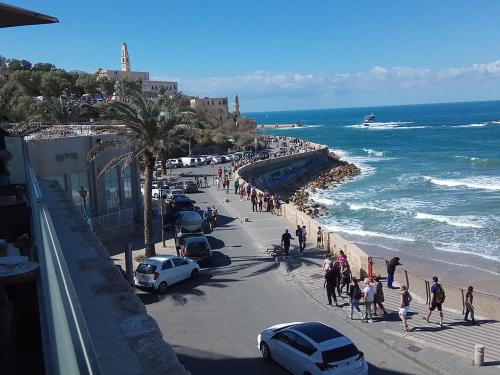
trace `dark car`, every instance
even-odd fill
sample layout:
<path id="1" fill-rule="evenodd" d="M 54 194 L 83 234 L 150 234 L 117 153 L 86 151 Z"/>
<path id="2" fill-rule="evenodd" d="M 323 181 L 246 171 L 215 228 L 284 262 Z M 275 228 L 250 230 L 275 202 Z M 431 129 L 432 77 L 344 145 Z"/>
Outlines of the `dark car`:
<path id="1" fill-rule="evenodd" d="M 257 154 L 257 158 L 261 160 L 264 160 L 269 158 L 269 153 L 267 151 L 263 151 Z"/>
<path id="2" fill-rule="evenodd" d="M 192 211 L 195 209 L 194 202 L 190 198 L 186 197 L 179 196 L 172 199 L 170 204 L 171 208 L 174 213 L 181 211 Z"/>
<path id="3" fill-rule="evenodd" d="M 198 192 L 198 188 L 195 182 L 193 181 L 186 181 L 183 183 L 183 187 L 182 190 L 186 193 L 194 193 Z"/>
<path id="4" fill-rule="evenodd" d="M 186 258 L 194 260 L 201 265 L 207 265 L 212 263 L 212 255 L 209 243 L 205 236 L 194 236 L 190 237 L 187 237 L 181 247 L 181 255 Z"/>

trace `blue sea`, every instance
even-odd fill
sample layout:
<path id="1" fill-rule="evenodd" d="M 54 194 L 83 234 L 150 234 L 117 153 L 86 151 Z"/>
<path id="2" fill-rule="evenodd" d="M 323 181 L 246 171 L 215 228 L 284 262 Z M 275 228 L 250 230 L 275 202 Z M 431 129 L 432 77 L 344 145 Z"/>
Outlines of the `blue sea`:
<path id="1" fill-rule="evenodd" d="M 374 246 L 395 251 L 405 251 L 446 260 L 462 259 L 464 254 L 475 254 L 479 264 L 500 260 L 500 101 L 482 102 L 313 110 L 249 113 L 245 116 L 256 118 L 258 124 L 301 123 L 304 128 L 263 130 L 263 133 L 292 136 L 327 145 L 343 159 L 359 166 L 363 170 L 360 176 L 335 188 L 317 192 L 312 195 L 315 200 L 329 206 L 329 215 L 319 220 L 330 229 L 337 231 L 347 239 L 364 246 Z M 363 117 L 371 112 L 376 116 L 376 123 L 368 127 L 363 126 Z"/>

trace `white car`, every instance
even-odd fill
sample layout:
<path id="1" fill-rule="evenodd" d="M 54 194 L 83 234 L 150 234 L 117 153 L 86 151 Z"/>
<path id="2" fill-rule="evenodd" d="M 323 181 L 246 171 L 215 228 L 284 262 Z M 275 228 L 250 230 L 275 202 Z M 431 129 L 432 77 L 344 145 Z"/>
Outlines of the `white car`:
<path id="1" fill-rule="evenodd" d="M 363 353 L 358 350 L 352 341 L 334 329 L 322 323 L 316 322 L 294 322 L 275 325 L 264 330 L 258 335 L 257 342 L 263 358 L 268 360 L 273 359 L 293 374 L 299 375 L 332 374 L 368 374 L 368 366 Z"/>
<path id="2" fill-rule="evenodd" d="M 159 184 L 154 182 L 152 185 L 152 197 L 154 198 L 158 198 L 160 197 L 160 193 Z M 168 186 L 164 185 L 162 189 L 162 191 L 163 195 L 167 195 L 170 193 L 170 189 Z M 142 185 L 141 190 L 141 192 L 144 197 L 144 188 Z"/>
<path id="3" fill-rule="evenodd" d="M 200 268 L 199 264 L 195 261 L 175 256 L 155 256 L 147 259 L 141 262 L 134 273 L 134 282 L 136 286 L 150 288 L 162 294 L 167 291 L 167 287 L 186 279 L 198 276 Z"/>

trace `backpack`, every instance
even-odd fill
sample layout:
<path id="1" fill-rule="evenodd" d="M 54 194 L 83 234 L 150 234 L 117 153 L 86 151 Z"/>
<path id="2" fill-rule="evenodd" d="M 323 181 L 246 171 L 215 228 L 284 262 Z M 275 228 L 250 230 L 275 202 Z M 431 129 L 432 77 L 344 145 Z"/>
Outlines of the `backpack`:
<path id="1" fill-rule="evenodd" d="M 353 299 L 356 300 L 360 300 L 361 298 L 361 290 L 359 286 L 360 285 L 356 285 L 355 287 L 354 285 L 353 295 Z"/>
<path id="2" fill-rule="evenodd" d="M 435 297 L 435 302 L 438 303 L 443 303 L 445 300 L 445 292 L 440 283 L 439 285 L 438 283 L 437 287 L 437 291 Z"/>

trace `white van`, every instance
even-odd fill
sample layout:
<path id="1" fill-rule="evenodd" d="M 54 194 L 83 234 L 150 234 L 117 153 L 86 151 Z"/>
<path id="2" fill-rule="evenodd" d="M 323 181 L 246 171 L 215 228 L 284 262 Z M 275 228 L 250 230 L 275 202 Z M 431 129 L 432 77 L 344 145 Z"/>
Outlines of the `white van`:
<path id="1" fill-rule="evenodd" d="M 196 158 L 190 157 L 182 157 L 182 165 L 185 167 L 196 167 L 197 165 L 197 163 Z"/>

